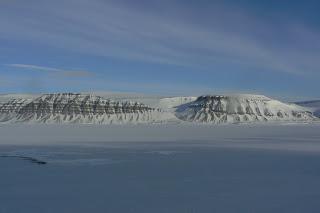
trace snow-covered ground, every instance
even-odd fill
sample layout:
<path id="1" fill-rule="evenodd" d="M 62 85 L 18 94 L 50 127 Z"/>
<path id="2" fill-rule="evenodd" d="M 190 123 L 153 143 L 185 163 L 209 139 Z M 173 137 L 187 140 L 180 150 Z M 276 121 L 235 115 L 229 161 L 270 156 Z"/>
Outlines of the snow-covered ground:
<path id="1" fill-rule="evenodd" d="M 176 125 L 172 124 L 160 125 L 119 125 L 115 126 L 93 125 L 36 125 L 16 124 L 14 125 L 0 125 L 0 212 L 20 213 L 57 212 L 61 213 L 78 212 L 120 212 L 158 213 L 169 212 L 179 213 L 192 212 L 307 212 L 320 212 L 320 171 L 320 124 L 254 125 L 223 125 L 219 126 L 203 125 Z"/>

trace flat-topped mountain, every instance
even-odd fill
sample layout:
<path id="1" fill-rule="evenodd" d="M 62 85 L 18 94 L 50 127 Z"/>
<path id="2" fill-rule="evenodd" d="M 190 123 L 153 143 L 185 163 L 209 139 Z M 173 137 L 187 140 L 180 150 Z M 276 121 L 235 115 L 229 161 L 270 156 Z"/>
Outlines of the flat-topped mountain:
<path id="1" fill-rule="evenodd" d="M 287 104 L 264 96 L 254 95 L 221 96 L 212 96 L 211 95 L 198 97 L 194 102 L 179 106 L 175 114 L 179 119 L 192 122 L 215 123 L 235 123 L 246 122 L 269 121 L 311 121 L 317 119 L 307 109 L 293 104 Z"/>
<path id="2" fill-rule="evenodd" d="M 128 122 L 140 122 L 153 121 L 153 114 L 157 114 L 161 110 L 149 107 L 141 103 L 135 102 L 126 102 L 114 101 L 107 99 L 105 99 L 99 96 L 68 93 L 60 93 L 56 94 L 46 94 L 32 100 L 20 99 L 14 99 L 0 106 L 0 121 L 29 121 L 50 123 L 53 122 L 90 123 L 110 123 L 117 122 L 115 123 Z"/>

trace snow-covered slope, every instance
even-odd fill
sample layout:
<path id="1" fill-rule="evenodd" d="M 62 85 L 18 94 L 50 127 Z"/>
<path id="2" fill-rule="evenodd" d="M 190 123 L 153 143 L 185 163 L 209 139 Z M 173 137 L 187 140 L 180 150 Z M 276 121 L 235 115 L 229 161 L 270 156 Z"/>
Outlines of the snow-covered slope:
<path id="1" fill-rule="evenodd" d="M 305 107 L 310 108 L 310 109 L 313 113 L 316 116 L 320 118 L 320 100 L 314 100 L 312 101 L 298 102 L 295 104 Z"/>
<path id="2" fill-rule="evenodd" d="M 14 99 L 22 99 L 31 100 L 35 98 L 40 96 L 41 95 L 31 94 L 0 94 L 0 105 Z"/>
<path id="3" fill-rule="evenodd" d="M 164 98 L 160 99 L 159 103 L 159 107 L 165 110 L 168 109 L 166 110 L 174 109 L 179 106 L 185 104 L 189 103 L 196 100 L 198 98 L 196 97 L 190 96 L 186 96 L 184 97 L 176 97 Z"/>
<path id="4" fill-rule="evenodd" d="M 105 99 L 99 96 L 68 93 L 63 93 L 59 94 L 50 94 L 41 96 L 32 100 L 22 99 L 14 99 L 0 106 L 0 121 L 5 122 L 32 122 L 55 123 L 95 123 L 99 124 L 120 123 L 133 123 L 154 122 L 159 121 L 162 115 L 161 111 L 137 102 L 122 102 Z"/>
<path id="5" fill-rule="evenodd" d="M 252 95 L 240 95 L 236 96 L 202 96 L 193 102 L 180 106 L 176 112 L 176 116 L 181 120 L 193 122 L 214 123 L 232 123 L 247 122 L 270 121 L 311 121 L 316 119 L 313 115 L 304 108 L 293 104 L 286 104 L 276 100 L 273 100 L 264 96 Z"/>
<path id="6" fill-rule="evenodd" d="M 125 95 L 117 96 L 112 93 L 112 101 L 109 93 L 103 97 L 94 95 L 66 93 L 59 93 L 57 94 L 49 94 L 35 97 L 14 95 L 9 101 L 10 96 L 0 97 L 0 122 L 27 122 L 50 123 L 80 123 L 101 124 L 144 123 L 173 122 L 190 122 L 213 123 L 213 124 L 224 123 L 256 122 L 261 121 L 312 121 L 317 119 L 308 108 L 292 104 L 288 104 L 262 96 L 256 95 L 211 96 L 189 97 L 172 97 L 166 98 L 157 96 L 129 95 Z"/>

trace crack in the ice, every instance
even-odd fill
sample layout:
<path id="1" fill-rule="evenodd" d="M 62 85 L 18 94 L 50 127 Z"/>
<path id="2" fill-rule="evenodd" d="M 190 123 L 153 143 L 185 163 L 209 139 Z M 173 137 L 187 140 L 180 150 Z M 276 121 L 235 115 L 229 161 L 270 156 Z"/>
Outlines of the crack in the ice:
<path id="1" fill-rule="evenodd" d="M 41 165 L 48 164 L 46 163 L 48 162 L 44 161 L 31 157 L 26 156 L 22 156 L 6 155 L 0 155 L 0 158 L 16 158 L 28 161 L 32 163 L 33 163 Z"/>

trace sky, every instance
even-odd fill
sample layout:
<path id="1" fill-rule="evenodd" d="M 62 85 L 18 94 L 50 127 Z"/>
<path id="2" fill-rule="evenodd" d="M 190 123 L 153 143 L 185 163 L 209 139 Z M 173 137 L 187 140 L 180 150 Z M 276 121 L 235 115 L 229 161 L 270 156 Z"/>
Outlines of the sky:
<path id="1" fill-rule="evenodd" d="M 251 93 L 291 100 L 319 99 L 320 87 L 320 1 L 272 0 L 265 1 L 247 0 L 110 0 L 0 0 L 0 93 L 31 93 L 109 91 L 172 95 L 191 95 L 237 93 Z"/>

